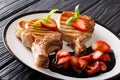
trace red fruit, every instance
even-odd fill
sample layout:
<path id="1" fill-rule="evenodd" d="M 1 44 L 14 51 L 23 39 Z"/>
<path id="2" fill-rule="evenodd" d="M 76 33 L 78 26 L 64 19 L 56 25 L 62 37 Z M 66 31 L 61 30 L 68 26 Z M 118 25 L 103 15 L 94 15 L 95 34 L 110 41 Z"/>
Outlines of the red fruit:
<path id="1" fill-rule="evenodd" d="M 78 58 L 78 63 L 81 70 L 82 68 L 82 70 L 86 68 L 87 64 L 87 63 L 88 62 L 83 59 L 82 58 Z"/>
<path id="2" fill-rule="evenodd" d="M 59 50 L 56 55 L 56 60 L 58 61 L 57 64 L 62 64 L 68 61 L 69 61 L 70 57 L 70 53 L 68 51 L 64 50 Z"/>
<path id="3" fill-rule="evenodd" d="M 95 73 L 99 71 L 100 69 L 100 65 L 99 61 L 94 62 L 92 65 L 87 66 L 88 69 L 86 69 L 86 72 L 90 75 Z"/>
<path id="4" fill-rule="evenodd" d="M 87 64 L 87 60 L 86 62 L 85 60 L 80 58 L 80 57 L 71 56 L 70 61 L 70 63 L 73 69 L 74 70 L 78 73 L 81 73 L 82 70 L 86 68 Z"/>
<path id="5" fill-rule="evenodd" d="M 81 73 L 81 70 L 78 63 L 78 57 L 72 56 L 70 58 L 70 63 L 74 71 L 78 72 L 76 73 Z"/>
<path id="6" fill-rule="evenodd" d="M 74 20 L 72 24 L 74 28 L 79 30 L 82 31 L 86 31 L 87 29 L 87 24 L 85 19 L 76 19 L 78 20 Z"/>
<path id="7" fill-rule="evenodd" d="M 67 69 L 69 66 L 69 62 L 66 62 L 62 64 L 64 69 Z"/>
<path id="8" fill-rule="evenodd" d="M 100 70 L 105 71 L 107 70 L 107 67 L 105 63 L 101 61 L 100 62 Z"/>
<path id="9" fill-rule="evenodd" d="M 97 60 L 101 59 L 101 57 L 104 53 L 100 51 L 93 51 L 95 52 L 91 53 L 93 60 Z"/>
<path id="10" fill-rule="evenodd" d="M 87 55 L 85 56 L 81 56 L 80 58 L 87 61 L 91 61 L 92 60 L 92 56 L 91 55 Z"/>
<path id="11" fill-rule="evenodd" d="M 97 50 L 99 50 L 103 52 L 109 53 L 111 50 L 110 45 L 104 41 L 100 40 L 98 40 L 92 44 L 92 49 L 96 51 Z"/>
<path id="12" fill-rule="evenodd" d="M 70 60 L 71 65 L 76 66 L 78 66 L 78 57 L 72 56 L 71 55 Z"/>
<path id="13" fill-rule="evenodd" d="M 105 62 L 107 62 L 111 60 L 110 56 L 107 54 L 105 54 L 101 56 L 101 60 Z"/>
<path id="14" fill-rule="evenodd" d="M 57 29 L 57 25 L 55 20 L 51 18 L 50 18 L 46 21 L 41 21 L 41 25 L 42 27 L 50 29 L 56 31 Z"/>
<path id="15" fill-rule="evenodd" d="M 70 57 L 71 56 L 65 56 L 67 57 L 62 57 L 58 60 L 57 64 L 62 64 L 68 61 L 69 61 Z"/>

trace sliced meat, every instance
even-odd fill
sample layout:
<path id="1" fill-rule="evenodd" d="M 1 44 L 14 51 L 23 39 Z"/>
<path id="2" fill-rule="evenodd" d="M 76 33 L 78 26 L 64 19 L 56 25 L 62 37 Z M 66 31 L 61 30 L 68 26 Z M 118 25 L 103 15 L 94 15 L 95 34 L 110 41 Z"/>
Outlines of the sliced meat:
<path id="1" fill-rule="evenodd" d="M 60 16 L 59 22 L 59 26 L 57 27 L 59 27 L 59 31 L 62 33 L 63 37 L 64 40 L 68 42 L 68 46 L 69 45 L 74 49 L 77 56 L 80 56 L 81 52 L 85 50 L 86 49 L 84 43 L 90 39 L 94 30 L 94 27 L 95 23 L 93 19 L 89 16 L 83 15 L 81 15 L 78 17 L 86 19 L 88 21 L 87 25 L 88 23 L 87 30 L 83 32 L 84 31 L 77 30 L 73 28 L 75 27 L 67 25 L 66 26 L 66 21 L 75 14 L 72 12 L 63 12 Z"/>
<path id="2" fill-rule="evenodd" d="M 22 21 L 20 22 L 16 29 L 16 37 L 20 39 L 24 45 L 30 48 L 31 48 L 34 58 L 34 62 L 36 66 L 46 68 L 48 68 L 49 64 L 49 59 L 48 55 L 53 52 L 61 49 L 62 47 L 62 37 L 61 33 L 60 33 L 56 31 L 52 31 L 48 29 L 44 28 L 40 28 L 39 25 L 34 27 L 32 26 L 33 22 L 34 22 L 39 19 L 35 19 L 28 22 L 24 21 Z"/>

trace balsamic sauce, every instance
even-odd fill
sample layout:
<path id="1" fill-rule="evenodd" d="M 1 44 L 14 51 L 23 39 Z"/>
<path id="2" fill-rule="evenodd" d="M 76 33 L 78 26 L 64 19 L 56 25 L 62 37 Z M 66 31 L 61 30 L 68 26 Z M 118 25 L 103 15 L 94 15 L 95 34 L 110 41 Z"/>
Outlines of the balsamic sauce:
<path id="1" fill-rule="evenodd" d="M 83 71 L 80 73 L 75 72 L 71 67 L 71 65 L 68 69 L 60 68 L 60 66 L 58 66 L 56 67 L 54 63 L 53 65 L 53 61 L 55 64 L 55 59 L 54 61 L 55 57 L 55 54 L 50 56 L 49 55 L 50 60 L 49 69 L 54 72 L 60 73 L 60 74 L 72 77 L 82 78 L 86 78 L 96 76 L 100 74 L 102 74 L 111 70 L 112 70 L 115 65 L 116 61 L 115 59 L 114 52 L 112 51 L 108 54 L 110 55 L 111 61 L 110 61 L 106 63 L 107 67 L 107 70 L 105 71 L 100 71 L 94 74 L 90 75 L 89 75 L 84 71 Z M 89 48 L 87 48 L 86 52 L 82 53 L 85 55 L 87 55 L 91 53 L 92 52 L 93 52 L 90 46 Z M 72 56 L 73 54 L 74 56 L 74 52 L 70 52 Z"/>

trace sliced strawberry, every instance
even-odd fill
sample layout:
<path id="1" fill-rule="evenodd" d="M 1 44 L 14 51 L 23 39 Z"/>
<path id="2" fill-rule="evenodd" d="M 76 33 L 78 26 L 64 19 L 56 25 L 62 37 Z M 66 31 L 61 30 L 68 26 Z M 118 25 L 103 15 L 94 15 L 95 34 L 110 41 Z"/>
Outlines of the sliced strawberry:
<path id="1" fill-rule="evenodd" d="M 101 60 L 105 62 L 109 62 L 111 59 L 109 55 L 107 54 L 105 54 L 101 56 Z"/>
<path id="2" fill-rule="evenodd" d="M 71 56 L 65 56 L 67 57 L 62 57 L 58 60 L 57 64 L 62 64 L 68 61 L 69 61 L 70 57 Z"/>
<path id="3" fill-rule="evenodd" d="M 57 25 L 55 20 L 51 18 L 50 18 L 46 21 L 41 21 L 41 25 L 42 27 L 50 29 L 56 31 L 57 29 Z"/>
<path id="4" fill-rule="evenodd" d="M 101 59 L 101 57 L 104 53 L 100 51 L 93 51 L 95 52 L 91 53 L 93 60 L 97 60 Z"/>
<path id="5" fill-rule="evenodd" d="M 85 19 L 76 19 L 78 20 L 74 20 L 72 24 L 72 26 L 76 29 L 80 30 L 81 31 L 86 31 L 87 29 L 87 24 Z"/>
<path id="6" fill-rule="evenodd" d="M 104 41 L 100 40 L 95 41 L 92 45 L 92 49 L 96 51 L 97 50 L 99 50 L 103 52 L 109 53 L 111 50 L 110 45 Z"/>
<path id="7" fill-rule="evenodd" d="M 81 73 L 81 69 L 80 68 L 73 65 L 72 67 L 75 72 L 80 73 Z"/>
<path id="8" fill-rule="evenodd" d="M 82 70 L 86 68 L 88 62 L 85 60 L 81 58 L 78 58 L 78 63 L 80 67 L 81 70 L 82 68 Z"/>
<path id="9" fill-rule="evenodd" d="M 107 70 L 107 67 L 105 63 L 101 61 L 100 62 L 100 70 L 105 71 Z"/>
<path id="10" fill-rule="evenodd" d="M 74 56 L 72 56 L 71 55 L 70 60 L 71 65 L 78 66 L 78 58 Z"/>
<path id="11" fill-rule="evenodd" d="M 70 58 L 70 63 L 74 71 L 78 72 L 76 73 L 81 73 L 81 71 L 78 61 L 78 57 L 72 56 Z"/>
<path id="12" fill-rule="evenodd" d="M 70 57 L 70 53 L 68 51 L 64 50 L 59 50 L 56 55 L 56 60 L 58 61 L 57 64 L 62 64 L 68 61 L 69 61 Z"/>
<path id="13" fill-rule="evenodd" d="M 88 62 L 85 60 L 79 57 L 71 56 L 70 61 L 70 63 L 73 69 L 74 70 L 78 73 L 81 73 L 82 70 L 86 68 Z"/>
<path id="14" fill-rule="evenodd" d="M 62 64 L 64 69 L 67 69 L 69 66 L 69 62 L 66 62 Z"/>
<path id="15" fill-rule="evenodd" d="M 80 58 L 85 60 L 88 61 L 92 60 L 92 56 L 91 55 L 87 55 L 85 56 L 81 56 Z"/>
<path id="16" fill-rule="evenodd" d="M 87 66 L 88 69 L 86 69 L 86 72 L 90 75 L 95 73 L 99 71 L 100 69 L 100 65 L 99 61 L 94 62 L 92 65 Z"/>

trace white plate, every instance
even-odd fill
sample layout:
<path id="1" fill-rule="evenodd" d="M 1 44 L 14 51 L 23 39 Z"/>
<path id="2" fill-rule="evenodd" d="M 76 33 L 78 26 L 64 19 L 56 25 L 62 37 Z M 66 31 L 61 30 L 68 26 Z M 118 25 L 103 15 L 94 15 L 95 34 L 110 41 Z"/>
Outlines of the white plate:
<path id="1" fill-rule="evenodd" d="M 12 54 L 23 63 L 30 67 L 31 68 L 35 70 L 37 70 L 37 71 L 50 76 L 61 79 L 72 80 L 82 80 L 82 79 L 86 80 L 90 79 L 88 80 L 100 80 L 107 79 L 113 77 L 114 77 L 120 73 L 120 40 L 111 32 L 102 26 L 97 23 L 96 22 L 95 29 L 95 30 L 92 37 L 89 42 L 87 42 L 86 46 L 90 46 L 92 42 L 94 42 L 96 40 L 100 39 L 105 41 L 110 44 L 111 47 L 114 52 L 115 57 L 116 61 L 116 63 L 113 69 L 108 72 L 104 73 L 101 74 L 93 77 L 87 78 L 78 78 L 67 76 L 57 73 L 53 72 L 48 69 L 39 68 L 34 66 L 33 61 L 33 56 L 30 50 L 25 47 L 24 46 L 21 42 L 21 41 L 16 38 L 15 34 L 14 30 L 15 32 L 15 27 L 18 25 L 19 21 L 27 19 L 28 20 L 30 20 L 36 18 L 42 18 L 44 14 L 45 16 L 47 13 L 47 11 L 42 11 L 38 12 L 34 12 L 21 15 L 11 20 L 7 25 L 4 30 L 3 35 L 3 39 L 4 43 L 7 48 L 11 53 Z M 60 13 L 55 13 L 53 16 L 53 18 L 57 20 Z M 64 45 L 64 49 L 65 48 L 69 50 L 71 49 L 69 48 Z"/>

